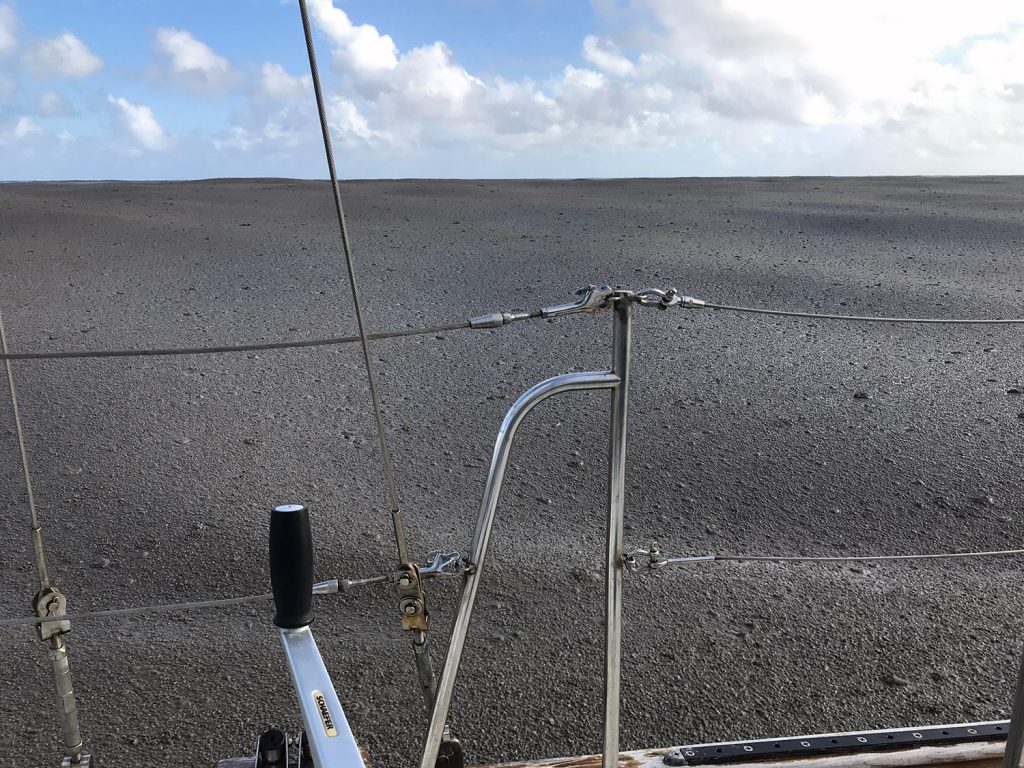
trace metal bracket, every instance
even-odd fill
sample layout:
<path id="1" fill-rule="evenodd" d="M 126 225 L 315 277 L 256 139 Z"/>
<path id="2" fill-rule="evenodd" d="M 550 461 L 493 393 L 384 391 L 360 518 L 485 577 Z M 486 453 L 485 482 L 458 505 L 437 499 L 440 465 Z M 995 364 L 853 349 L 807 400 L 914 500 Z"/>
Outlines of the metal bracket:
<path id="1" fill-rule="evenodd" d="M 468 569 L 461 554 L 455 551 L 447 552 L 435 551 L 427 554 L 427 564 L 418 569 L 420 578 L 439 577 L 455 577 L 460 576 Z"/>
<path id="2" fill-rule="evenodd" d="M 423 589 L 418 567 L 412 563 L 407 563 L 402 565 L 396 570 L 395 579 L 399 595 L 399 608 L 403 630 L 414 630 L 427 631 L 429 627 L 429 616 L 426 603 L 426 595 Z"/>
<path id="3" fill-rule="evenodd" d="M 669 566 L 695 562 L 708 562 L 717 560 L 716 554 L 674 557 L 668 557 L 663 554 L 656 541 L 652 543 L 648 549 L 632 549 L 623 556 L 623 566 L 628 573 L 641 574 L 657 571 Z"/>
<path id="4" fill-rule="evenodd" d="M 50 586 L 37 593 L 33 599 L 33 606 L 35 614 L 41 618 L 55 617 L 53 621 L 46 621 L 38 624 L 37 629 L 41 640 L 46 641 L 54 637 L 71 631 L 71 625 L 70 620 L 58 618 L 67 613 L 67 599 L 56 587 Z"/>
<path id="5" fill-rule="evenodd" d="M 412 563 L 404 564 L 397 569 L 392 577 L 397 587 L 399 595 L 399 605 L 403 630 L 414 630 L 427 631 L 429 627 L 429 614 L 427 610 L 427 597 L 423 585 L 424 580 L 431 578 L 461 576 L 468 569 L 461 554 L 457 552 L 434 551 L 427 555 L 427 563 L 422 566 Z"/>
<path id="6" fill-rule="evenodd" d="M 658 546 L 657 542 L 652 542 L 648 550 L 636 549 L 630 551 L 623 556 L 623 565 L 628 572 L 633 573 L 637 573 L 644 570 L 655 570 L 665 566 L 665 559 Z"/>
<path id="7" fill-rule="evenodd" d="M 611 308 L 613 298 L 617 292 L 605 283 L 599 286 L 591 285 L 580 289 L 575 292 L 577 299 L 573 302 L 541 309 L 541 317 L 550 318 L 568 314 L 581 313 L 592 313 Z"/>
<path id="8" fill-rule="evenodd" d="M 433 551 L 428 554 L 424 565 L 416 566 L 418 575 L 421 580 L 436 577 L 453 577 L 460 576 L 471 569 L 458 551 Z M 358 587 L 390 582 L 397 583 L 407 571 L 403 568 L 396 571 L 372 577 L 357 579 L 349 578 L 339 579 L 335 578 L 313 583 L 313 595 L 324 595 L 335 594 L 339 592 L 346 593 Z"/>
<path id="9" fill-rule="evenodd" d="M 64 757 L 62 763 L 62 768 L 92 768 L 93 765 L 91 753 L 84 753 L 79 756 L 78 762 L 72 762 L 72 757 Z"/>
<path id="10" fill-rule="evenodd" d="M 538 312 L 494 312 L 473 318 L 469 322 L 470 327 L 474 329 L 498 328 L 517 321 L 536 317 L 551 318 L 567 314 L 582 313 L 593 313 L 611 308 L 616 301 L 622 300 L 634 302 L 642 306 L 663 309 L 679 306 L 693 308 L 705 306 L 705 301 L 693 297 L 681 295 L 673 286 L 667 289 L 646 289 L 635 292 L 624 289 L 614 289 L 607 284 L 585 286 L 575 292 L 576 300 L 572 302 L 543 308 Z"/>
<path id="11" fill-rule="evenodd" d="M 692 308 L 706 306 L 704 301 L 693 297 L 681 295 L 676 288 L 672 287 L 666 289 L 646 289 L 636 292 L 633 297 L 634 301 L 642 306 L 649 307 L 656 307 L 662 310 L 677 306 Z"/>

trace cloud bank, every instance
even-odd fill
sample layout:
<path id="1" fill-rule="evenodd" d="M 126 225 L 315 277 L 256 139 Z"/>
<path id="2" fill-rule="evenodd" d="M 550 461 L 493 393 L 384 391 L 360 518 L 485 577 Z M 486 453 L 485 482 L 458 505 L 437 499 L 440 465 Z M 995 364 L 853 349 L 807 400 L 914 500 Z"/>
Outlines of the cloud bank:
<path id="1" fill-rule="evenodd" d="M 402 49 L 387 31 L 352 18 L 338 0 L 308 0 L 322 52 L 328 112 L 335 141 L 372 165 L 397 158 L 444 176 L 453 158 L 487 176 L 490 168 L 514 168 L 527 175 L 629 174 L 631 168 L 671 174 L 794 172 L 1024 172 L 1018 148 L 1024 137 L 1024 5 L 1014 0 L 977 0 L 969 4 L 876 0 L 847 4 L 800 0 L 603 0 L 598 29 L 582 30 L 562 65 L 542 77 L 530 78 L 472 71 L 443 39 Z M 23 139 L 35 147 L 46 138 L 66 146 L 70 133 L 48 122 L 103 112 L 114 148 L 173 157 L 176 152 L 242 164 L 261 174 L 262 163 L 278 162 L 299 175 L 319 175 L 321 165 L 310 78 L 271 59 L 234 63 L 187 29 L 169 26 L 154 29 L 147 87 L 210 103 L 231 98 L 234 105 L 224 121 L 187 134 L 164 127 L 159 105 L 108 82 L 105 102 L 78 107 L 50 81 L 76 82 L 104 73 L 104 61 L 70 30 L 41 40 L 26 36 L 10 6 L 0 5 L 0 133 L 8 147 Z M 32 79 L 41 79 L 47 89 L 12 107 Z"/>

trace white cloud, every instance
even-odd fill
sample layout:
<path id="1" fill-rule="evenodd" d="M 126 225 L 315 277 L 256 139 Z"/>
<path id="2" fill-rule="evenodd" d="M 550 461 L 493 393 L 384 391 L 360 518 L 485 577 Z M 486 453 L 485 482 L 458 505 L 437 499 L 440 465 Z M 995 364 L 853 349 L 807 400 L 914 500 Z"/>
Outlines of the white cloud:
<path id="1" fill-rule="evenodd" d="M 319 141 L 318 118 L 314 107 L 311 78 L 307 75 L 292 75 L 276 62 L 264 62 L 250 92 L 250 102 L 247 110 L 237 116 L 230 129 L 217 135 L 212 142 L 216 151 L 243 152 L 258 152 L 265 156 L 272 155 L 278 156 L 304 146 L 316 149 Z M 364 144 L 380 141 L 381 137 L 371 129 L 365 117 L 353 102 L 337 94 L 327 94 L 327 108 L 334 141 L 347 145 Z"/>
<path id="2" fill-rule="evenodd" d="M 451 52 L 444 43 L 436 42 L 431 45 L 415 48 L 403 55 L 390 73 L 386 82 L 382 82 L 379 88 L 371 91 L 375 97 L 393 106 L 397 112 L 407 112 L 421 119 L 457 119 L 463 117 L 475 107 L 485 90 L 483 82 L 470 74 L 456 62 Z"/>
<path id="3" fill-rule="evenodd" d="M 631 74 L 635 68 L 634 63 L 622 55 L 612 42 L 592 35 L 584 37 L 583 48 L 584 58 L 590 63 L 602 70 L 618 76 L 625 76 Z"/>
<path id="4" fill-rule="evenodd" d="M 312 0 L 309 4 L 314 22 L 325 32 L 338 47 L 338 55 L 350 68 L 364 73 L 383 72 L 394 69 L 398 63 L 398 50 L 392 38 L 388 35 L 379 33 L 376 27 L 368 24 L 354 25 L 343 10 L 335 7 L 332 0 Z"/>
<path id="5" fill-rule="evenodd" d="M 1024 92 L 1024 6 L 1014 0 L 978 0 L 972 3 L 936 3 L 925 0 L 862 0 L 854 4 L 824 3 L 814 0 L 779 0 L 770 4 L 747 0 L 636 0 L 634 8 L 653 21 L 637 39 L 644 48 L 632 78 L 669 87 L 678 99 L 693 98 L 714 132 L 701 132 L 711 138 L 728 126 L 737 145 L 750 142 L 769 125 L 797 127 L 802 133 L 790 139 L 819 152 L 830 149 L 839 154 L 873 153 L 893 157 L 929 157 L 934 168 L 942 167 L 942 158 L 977 157 L 992 168 L 993 158 L 1009 156 L 1024 136 L 1024 105 L 1018 95 Z M 847 148 L 829 146 L 840 131 Z M 779 154 L 783 146 L 771 145 L 764 151 Z"/>
<path id="6" fill-rule="evenodd" d="M 533 136 L 543 134 L 548 127 L 547 119 L 539 119 L 541 114 L 551 109 L 550 100 L 529 83 L 512 83 L 496 78 L 486 82 L 461 66 L 448 46 L 439 41 L 401 52 L 391 37 L 369 24 L 354 25 L 346 13 L 330 0 L 311 0 L 310 7 L 313 20 L 333 43 L 333 65 L 345 78 L 340 114 L 350 116 L 343 123 L 340 131 L 352 138 L 401 144 L 433 142 L 450 143 L 461 141 L 468 135 L 479 137 L 494 136 L 500 131 L 508 138 L 512 132 L 502 128 L 500 117 L 507 119 Z"/>
<path id="7" fill-rule="evenodd" d="M 16 48 L 17 42 L 15 31 L 17 19 L 12 8 L 5 5 L 0 5 L 0 57 L 7 55 Z"/>
<path id="8" fill-rule="evenodd" d="M 312 93 L 312 86 L 311 79 L 308 75 L 300 76 L 292 76 L 279 64 L 271 62 L 266 62 L 262 65 L 259 83 L 259 93 L 270 100 L 279 102 L 293 100 L 304 96 L 310 97 Z"/>
<path id="9" fill-rule="evenodd" d="M 37 98 L 37 110 L 40 115 L 46 117 L 67 117 L 75 114 L 75 111 L 71 104 L 58 93 L 54 91 L 45 91 Z"/>
<path id="10" fill-rule="evenodd" d="M 189 31 L 171 28 L 161 28 L 156 31 L 155 42 L 158 51 L 169 59 L 169 72 L 171 77 L 187 87 L 203 92 L 221 92 L 235 81 L 235 74 L 227 59 L 215 53 L 208 45 L 196 39 Z"/>
<path id="11" fill-rule="evenodd" d="M 256 103 L 248 113 L 227 131 L 214 138 L 213 145 L 219 151 L 244 152 L 258 152 L 264 155 L 279 155 L 305 147 L 313 149 L 313 156 L 319 156 L 321 136 L 318 127 L 318 115 L 311 103 L 289 104 L 270 109 L 266 100 Z M 366 118 L 352 101 L 340 96 L 334 95 L 327 98 L 326 108 L 334 142 L 339 145 L 364 147 L 400 143 L 396 138 L 371 128 Z"/>
<path id="12" fill-rule="evenodd" d="M 112 108 L 116 122 L 134 138 L 143 148 L 156 151 L 167 149 L 168 143 L 165 133 L 150 107 L 140 104 L 133 103 L 122 97 L 116 97 L 108 94 L 108 101 Z"/>
<path id="13" fill-rule="evenodd" d="M 550 171 L 539 159 L 575 158 L 576 165 L 550 166 L 551 173 L 585 174 L 589 164 L 629 171 L 629 160 L 601 166 L 603 157 L 637 158 L 666 173 L 807 171 L 856 170 L 859 157 L 866 170 L 904 172 L 1000 168 L 1000 158 L 1017 158 L 1024 139 L 1024 7 L 1018 0 L 974 0 L 970 4 L 936 3 L 932 0 L 860 0 L 855 4 L 801 0 L 610 0 L 598 6 L 612 8 L 600 35 L 582 32 L 548 78 L 506 78 L 468 68 L 443 40 L 402 48 L 381 28 L 352 20 L 340 0 L 308 0 L 313 21 L 329 46 L 321 58 L 334 69 L 324 81 L 335 142 L 389 153 L 364 153 L 369 165 L 383 157 L 413 158 L 424 169 L 436 157 L 500 157 L 506 168 L 531 173 Z M 165 28 L 154 34 L 161 78 L 201 92 L 221 94 L 240 87 L 248 97 L 247 107 L 231 111 L 231 124 L 210 130 L 217 150 L 280 160 L 315 157 L 319 138 L 309 76 L 268 60 L 255 71 L 234 69 L 229 61 L 186 30 Z M 110 111 L 133 147 L 185 151 L 184 135 L 171 142 L 149 107 L 110 96 Z M 36 45 L 21 40 L 18 54 L 36 75 L 84 76 L 91 67 L 71 65 L 74 39 L 98 67 L 103 64 L 69 32 Z M 13 142 L 16 115 L 58 116 L 68 108 L 55 92 L 41 95 L 9 78 L 0 91 L 23 101 L 5 111 L 5 136 Z M 0 54 L 14 48 L 13 12 L 0 4 Z M 64 56 L 39 58 L 44 46 L 65 48 Z M 29 132 L 25 145 L 54 138 Z M 1008 173 L 1021 170 L 1018 158 L 1005 166 Z M 501 166 L 480 165 L 481 175 Z"/>
<path id="14" fill-rule="evenodd" d="M 701 95 L 707 110 L 737 120 L 763 119 L 800 124 L 827 124 L 875 125 L 907 117 L 916 108 L 934 109 L 932 98 L 949 88 L 982 90 L 980 81 L 950 83 L 958 78 L 955 50 L 961 49 L 967 62 L 973 49 L 985 46 L 985 36 L 1008 37 L 1014 24 L 1024 23 L 1024 6 L 1013 0 L 981 0 L 971 3 L 936 3 L 925 0 L 862 0 L 853 4 L 823 3 L 816 0 L 781 0 L 771 3 L 731 0 L 709 3 L 702 0 L 638 0 L 657 22 L 649 43 L 661 62 L 651 77 L 678 83 Z M 1001 70 L 997 76 L 1002 82 L 1011 71 Z"/>
<path id="15" fill-rule="evenodd" d="M 13 131 L 13 136 L 17 139 L 21 139 L 36 133 L 40 133 L 42 129 L 30 116 L 20 116 L 16 122 Z"/>
<path id="16" fill-rule="evenodd" d="M 680 62 L 666 42 L 670 33 L 666 26 L 646 36 L 651 45 L 630 58 L 609 39 L 589 35 L 582 40 L 581 55 L 593 68 L 569 66 L 542 84 L 475 75 L 462 66 L 447 45 L 440 41 L 401 52 L 390 37 L 369 24 L 356 25 L 332 0 L 311 0 L 312 19 L 333 43 L 332 62 L 343 78 L 342 93 L 364 117 L 367 129 L 379 140 L 417 146 L 456 146 L 469 140 L 498 151 L 518 151 L 543 145 L 577 148 L 583 146 L 670 147 L 700 128 L 713 138 L 719 129 L 711 125 L 715 99 L 731 103 L 727 93 L 703 92 L 701 80 L 687 82 L 680 70 L 696 71 L 691 61 Z M 813 93 L 804 108 L 809 119 L 827 119 L 829 103 Z M 775 105 L 771 89 L 757 95 L 776 111 L 778 119 L 791 119 L 784 105 Z M 356 124 L 349 124 L 357 136 Z M 750 108 L 757 115 L 757 104 Z"/>
<path id="17" fill-rule="evenodd" d="M 328 118 L 335 138 L 339 138 L 344 142 L 352 143 L 355 139 L 365 142 L 371 142 L 381 138 L 378 133 L 371 129 L 366 119 L 359 111 L 353 102 L 341 97 L 333 97 L 327 105 Z"/>
<path id="18" fill-rule="evenodd" d="M 70 32 L 63 32 L 55 37 L 41 40 L 29 49 L 24 58 L 27 69 L 34 76 L 40 78 L 58 77 L 65 78 L 84 78 L 96 73 L 103 67 L 103 61 L 86 46 L 80 39 Z"/>

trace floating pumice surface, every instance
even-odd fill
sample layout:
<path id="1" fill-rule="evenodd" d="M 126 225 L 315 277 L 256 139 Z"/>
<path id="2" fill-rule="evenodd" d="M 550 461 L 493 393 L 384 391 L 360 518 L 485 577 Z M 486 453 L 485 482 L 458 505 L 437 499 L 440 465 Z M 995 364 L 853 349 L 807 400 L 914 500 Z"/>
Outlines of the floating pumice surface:
<path id="1" fill-rule="evenodd" d="M 839 555 L 991 550 L 1024 547 L 1021 470 L 1024 429 L 1024 329 L 1018 326 L 867 325 L 683 309 L 636 309 L 627 506 L 627 545 L 680 554 Z M 374 331 L 449 324 L 490 312 L 558 305 L 587 283 L 669 288 L 722 304 L 853 315 L 1009 317 L 1024 316 L 1024 181 L 1015 178 L 767 179 L 353 182 L 342 185 L 368 323 Z M 318 578 L 367 578 L 394 567 L 395 551 L 359 345 L 213 355 L 14 363 L 51 574 L 75 612 L 268 592 L 267 525 L 274 503 L 306 502 L 313 516 Z M 998 559 L 836 564 L 700 563 L 626 581 L 622 748 L 1006 718 L 1024 635 L 1020 605 L 1021 557 Z M 222 345 L 349 335 L 356 329 L 328 184 L 282 180 L 0 185 L 0 302 L 15 351 Z M 571 393 L 538 406 L 518 434 L 451 714 L 471 763 L 595 753 L 601 744 L 607 393 Z M 249 753 L 263 728 L 296 728 L 299 715 L 268 602 L 219 610 L 74 621 L 68 644 L 86 746 L 105 767 L 167 762 L 212 766 L 218 758 Z M 603 314 L 375 342 L 372 348 L 412 551 L 468 550 L 496 430 L 513 399 L 541 378 L 610 364 L 611 316 Z M 396 595 L 385 586 L 316 599 L 315 633 L 355 732 L 378 768 L 417 762 L 425 724 L 410 638 L 400 631 Z M 30 627 L 1 628 L 0 766 L 58 765 L 62 747 L 47 651 Z M 10 403 L 0 396 L 1 615 L 26 616 L 37 585 Z M 458 583 L 430 582 L 435 664 L 440 667 Z"/>

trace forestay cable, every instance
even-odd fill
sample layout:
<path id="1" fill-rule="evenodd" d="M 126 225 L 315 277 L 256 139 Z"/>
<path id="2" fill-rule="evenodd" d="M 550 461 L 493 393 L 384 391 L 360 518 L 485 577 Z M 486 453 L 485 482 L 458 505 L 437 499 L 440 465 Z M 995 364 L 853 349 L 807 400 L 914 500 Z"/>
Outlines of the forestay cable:
<path id="1" fill-rule="evenodd" d="M 53 673 L 65 750 L 68 758 L 65 762 L 85 768 L 92 764 L 88 756 L 83 754 L 83 744 L 72 680 L 67 648 L 61 634 L 71 629 L 65 618 L 59 618 L 55 629 L 53 624 L 54 616 L 61 617 L 62 595 L 50 584 L 40 523 L 38 516 L 12 362 L 5 359 L 5 365 L 20 457 L 30 516 L 32 541 L 40 590 L 32 600 L 38 613 L 45 613 L 48 627 L 39 621 L 39 637 L 49 645 L 48 654 Z M 9 349 L 5 322 L 0 310 L 0 350 L 6 353 Z"/>
<path id="2" fill-rule="evenodd" d="M 348 274 L 358 331 L 361 343 L 382 460 L 382 467 L 388 500 L 391 510 L 395 538 L 400 562 L 405 563 L 409 562 L 404 526 L 381 409 L 375 373 L 370 351 L 369 341 L 364 321 L 357 279 L 336 170 L 329 127 L 316 58 L 312 32 L 305 0 L 299 0 L 300 11 L 315 97 L 345 261 Z"/>

